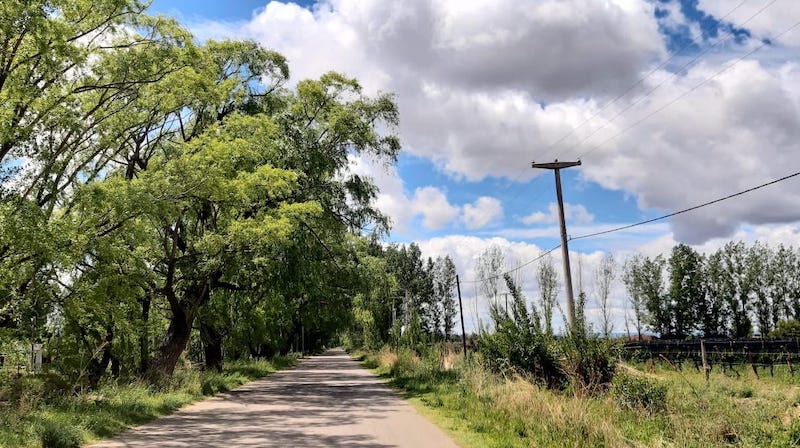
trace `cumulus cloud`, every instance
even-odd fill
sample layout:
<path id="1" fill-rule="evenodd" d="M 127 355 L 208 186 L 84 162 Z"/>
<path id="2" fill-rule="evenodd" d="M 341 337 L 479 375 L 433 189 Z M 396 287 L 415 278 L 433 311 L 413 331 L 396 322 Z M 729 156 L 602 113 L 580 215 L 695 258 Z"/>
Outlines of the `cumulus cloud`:
<path id="1" fill-rule="evenodd" d="M 586 224 L 591 223 L 594 219 L 594 215 L 588 212 L 585 206 L 577 204 L 564 203 L 564 209 L 565 219 L 568 223 L 572 222 L 580 224 Z M 522 218 L 522 222 L 527 225 L 543 223 L 548 224 L 557 223 L 559 220 L 557 203 L 551 202 L 548 207 L 547 212 L 541 211 L 537 211 L 529 215 Z"/>
<path id="2" fill-rule="evenodd" d="M 773 2 L 754 2 L 735 10 L 728 16 L 727 21 L 737 25 L 747 21 L 746 27 L 757 38 L 775 40 L 776 35 L 785 31 L 795 24 L 800 16 L 800 3 L 795 0 L 777 0 Z M 727 0 L 699 0 L 697 8 L 718 18 L 730 12 L 733 5 Z M 795 46 L 800 45 L 800 33 L 787 33 L 776 39 L 780 43 Z"/>
<path id="3" fill-rule="evenodd" d="M 459 208 L 450 204 L 447 198 L 443 192 L 437 188 L 433 187 L 416 188 L 414 198 L 411 202 L 411 207 L 413 211 L 424 216 L 423 225 L 427 228 L 433 230 L 442 228 L 451 222 L 459 214 Z"/>
<path id="4" fill-rule="evenodd" d="M 404 183 L 398 174 L 395 167 L 377 163 L 371 159 L 352 155 L 350 159 L 350 170 L 355 174 L 370 178 L 380 190 L 375 205 L 391 219 L 393 227 L 400 231 L 406 231 L 411 220 L 415 217 L 421 215 L 423 225 L 430 230 L 438 230 L 452 222 L 459 214 L 460 208 L 450 204 L 445 193 L 441 189 L 431 186 L 417 188 L 411 198 L 406 192 Z"/>
<path id="5" fill-rule="evenodd" d="M 583 178 L 635 196 L 641 208 L 676 210 L 785 175 L 794 166 L 800 166 L 800 73 L 795 56 L 759 61 L 800 42 L 800 31 L 783 35 L 771 46 L 738 63 L 737 57 L 753 45 L 732 46 L 723 53 L 678 74 L 659 69 L 627 95 L 610 105 L 606 103 L 665 59 L 664 36 L 658 30 L 689 26 L 691 36 L 701 36 L 696 24 L 684 17 L 676 2 L 659 3 L 642 0 L 434 1 L 323 0 L 310 9 L 290 3 L 270 2 L 249 21 L 235 24 L 205 23 L 192 28 L 204 37 L 249 36 L 288 56 L 295 80 L 318 76 L 331 68 L 357 77 L 368 92 L 387 91 L 396 93 L 401 115 L 400 135 L 406 151 L 433 161 L 443 172 L 470 182 L 493 176 L 527 181 L 539 172 L 519 169 L 531 160 L 583 158 Z M 800 183 L 792 181 L 671 220 L 676 239 L 692 243 L 733 235 L 742 224 L 792 223 L 800 219 Z M 422 203 L 403 191 L 402 181 L 389 179 L 379 202 L 399 225 L 420 214 L 426 227 L 434 228 L 453 219 L 453 206 L 414 208 Z M 772 39 L 800 16 L 800 1 L 777 0 L 747 24 L 756 39 Z M 698 8 L 717 17 L 727 14 L 732 6 L 723 0 L 700 0 Z M 725 20 L 742 24 L 764 4 L 745 4 Z M 486 225 L 475 204 L 462 211 L 462 222 L 468 227 Z M 421 190 L 421 197 L 441 205 L 444 191 Z M 671 12 L 656 19 L 655 7 Z"/>
<path id="6" fill-rule="evenodd" d="M 583 176 L 605 187 L 634 192 L 641 208 L 677 210 L 730 194 L 788 174 L 800 164 L 800 70 L 796 65 L 769 69 L 755 60 L 719 66 L 702 64 L 678 78 L 664 72 L 665 85 L 600 132 L 575 146 L 575 153 L 583 155 Z M 790 223 L 800 219 L 800 182 L 788 181 L 671 220 L 672 229 L 679 240 L 691 243 L 699 243 L 714 237 L 730 236 L 742 224 Z M 689 90 L 691 97 L 675 100 Z"/>
<path id="7" fill-rule="evenodd" d="M 500 219 L 503 215 L 502 203 L 498 199 L 490 197 L 485 196 L 478 198 L 473 204 L 465 204 L 463 208 L 462 220 L 468 229 L 480 229 Z"/>

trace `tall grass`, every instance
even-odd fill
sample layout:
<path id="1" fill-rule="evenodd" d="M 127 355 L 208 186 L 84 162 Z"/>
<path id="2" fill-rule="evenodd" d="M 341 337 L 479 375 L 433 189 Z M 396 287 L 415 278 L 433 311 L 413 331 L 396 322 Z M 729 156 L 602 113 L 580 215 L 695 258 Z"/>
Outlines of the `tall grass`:
<path id="1" fill-rule="evenodd" d="M 72 395 L 53 387 L 52 376 L 44 375 L 15 378 L 5 378 L 0 388 L 0 447 L 40 447 L 67 448 L 78 447 L 86 441 L 107 438 L 132 426 L 144 423 L 173 412 L 203 397 L 230 390 L 251 380 L 265 376 L 279 369 L 292 365 L 295 359 L 277 358 L 270 362 L 262 360 L 230 363 L 223 372 L 203 372 L 192 369 L 178 370 L 170 381 L 157 387 L 141 382 L 119 384 L 108 381 L 91 393 Z"/>
<path id="2" fill-rule="evenodd" d="M 364 360 L 426 411 L 464 446 L 483 447 L 722 447 L 733 446 L 778 447 L 800 446 L 800 375 L 793 377 L 787 372 L 777 371 L 775 378 L 756 378 L 751 372 L 742 372 L 740 378 L 718 374 L 712 375 L 712 381 L 707 386 L 703 374 L 694 370 L 680 372 L 669 366 L 622 365 L 613 387 L 600 394 L 591 395 L 574 390 L 554 390 L 513 373 L 499 374 L 486 367 L 478 357 L 468 364 L 458 355 L 442 350 L 430 350 L 420 356 L 408 351 L 397 352 L 386 348 L 365 356 Z"/>

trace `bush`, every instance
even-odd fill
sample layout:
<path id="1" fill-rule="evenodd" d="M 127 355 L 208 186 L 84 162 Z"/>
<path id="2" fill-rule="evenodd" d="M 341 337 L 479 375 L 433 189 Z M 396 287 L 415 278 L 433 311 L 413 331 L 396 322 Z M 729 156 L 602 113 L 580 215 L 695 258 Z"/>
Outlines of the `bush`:
<path id="1" fill-rule="evenodd" d="M 561 368 L 567 378 L 572 389 L 576 394 L 583 395 L 595 396 L 606 392 L 611 384 L 616 372 L 616 365 L 615 346 L 611 341 L 587 335 L 585 331 L 576 331 L 557 341 L 558 347 L 561 354 L 560 359 Z"/>
<path id="2" fill-rule="evenodd" d="M 589 335 L 583 319 L 583 302 L 579 302 L 576 328 L 564 337 L 557 339 L 543 330 L 537 310 L 533 308 L 529 311 L 519 289 L 510 277 L 506 276 L 507 285 L 514 299 L 510 314 L 495 306 L 490 308 L 495 326 L 494 333 L 482 335 L 480 349 L 489 368 L 496 372 L 512 370 L 552 389 L 563 390 L 567 388 L 580 395 L 597 395 L 607 391 L 616 370 L 615 346 L 612 342 Z"/>
<path id="3" fill-rule="evenodd" d="M 650 413 L 663 412 L 666 408 L 666 403 L 667 387 L 654 380 L 641 376 L 634 376 L 626 374 L 617 374 L 613 380 L 612 390 L 614 399 L 618 406 L 624 409 L 628 409 L 644 411 Z"/>
<path id="4" fill-rule="evenodd" d="M 777 327 L 768 334 L 769 337 L 775 339 L 782 339 L 795 338 L 800 337 L 800 321 L 789 319 L 778 322 Z"/>
<path id="5" fill-rule="evenodd" d="M 390 371 L 389 373 L 393 376 L 402 376 L 414 373 L 421 364 L 421 360 L 414 350 L 406 348 L 401 348 L 397 353 L 397 355 L 393 361 L 389 365 Z"/>
<path id="6" fill-rule="evenodd" d="M 513 297 L 511 312 L 507 313 L 493 304 L 490 309 L 495 328 L 494 333 L 483 333 L 480 339 L 480 351 L 488 367 L 494 372 L 503 373 L 510 371 L 521 374 L 550 388 L 561 388 L 565 383 L 565 378 L 558 361 L 558 354 L 553 343 L 553 338 L 542 331 L 539 316 L 535 308 L 529 312 L 519 289 L 506 274 L 506 281 Z"/>
<path id="7" fill-rule="evenodd" d="M 83 438 L 82 431 L 78 428 L 62 421 L 45 420 L 42 424 L 40 432 L 40 439 L 43 448 L 80 448 L 83 442 Z"/>

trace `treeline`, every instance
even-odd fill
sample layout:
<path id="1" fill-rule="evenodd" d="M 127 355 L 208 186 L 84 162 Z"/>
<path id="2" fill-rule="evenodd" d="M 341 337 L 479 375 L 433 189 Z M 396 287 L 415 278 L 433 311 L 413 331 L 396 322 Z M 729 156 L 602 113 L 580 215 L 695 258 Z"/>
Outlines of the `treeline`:
<path id="1" fill-rule="evenodd" d="M 776 249 L 758 241 L 749 247 L 742 242 L 730 242 L 709 256 L 701 254 L 685 244 L 676 245 L 667 256 L 647 257 L 640 255 L 630 258 L 623 266 L 623 279 L 628 295 L 628 310 L 625 317 L 640 337 L 645 329 L 654 332 L 664 338 L 684 338 L 697 334 L 707 337 L 747 337 L 757 333 L 765 337 L 784 320 L 800 320 L 800 250 L 780 245 Z"/>
<path id="2" fill-rule="evenodd" d="M 356 347 L 378 348 L 387 343 L 401 343 L 412 346 L 435 341 L 448 340 L 454 333 L 458 312 L 456 298 L 456 271 L 454 263 L 449 256 L 424 259 L 417 244 L 384 246 L 372 244 L 371 261 L 375 273 L 383 272 L 371 280 L 374 287 L 366 293 L 358 294 L 354 299 L 355 324 L 349 333 L 349 345 Z"/>
<path id="3" fill-rule="evenodd" d="M 171 18 L 146 15 L 145 3 L 134 0 L 37 0 L 0 2 L 0 353 L 41 342 L 54 370 L 71 382 L 95 384 L 104 376 L 140 376 L 154 380 L 171 375 L 188 348 L 191 358 L 219 370 L 224 359 L 268 356 L 304 344 L 309 349 L 329 341 L 354 320 L 352 297 L 381 300 L 380 288 L 390 288 L 391 281 L 370 254 L 377 244 L 361 235 L 381 235 L 388 230 L 388 219 L 373 206 L 377 191 L 371 180 L 349 172 L 349 157 L 356 153 L 394 164 L 400 147 L 393 131 L 399 116 L 391 95 L 364 96 L 357 81 L 335 73 L 289 85 L 289 65 L 283 56 L 249 41 L 197 42 Z"/>

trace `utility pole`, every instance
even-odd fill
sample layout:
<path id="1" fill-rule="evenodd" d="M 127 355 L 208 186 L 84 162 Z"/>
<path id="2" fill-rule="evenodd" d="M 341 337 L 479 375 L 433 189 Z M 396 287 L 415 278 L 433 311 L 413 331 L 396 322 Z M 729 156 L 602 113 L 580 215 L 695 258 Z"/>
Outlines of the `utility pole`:
<path id="1" fill-rule="evenodd" d="M 560 174 L 560 170 L 562 169 L 581 165 L 581 161 L 569 162 L 559 162 L 556 160 L 552 163 L 538 163 L 532 162 L 532 168 L 540 168 L 553 170 L 555 175 L 556 189 L 559 213 L 562 255 L 564 272 L 567 303 L 567 315 L 569 330 L 573 331 L 575 322 L 575 307 L 572 284 L 568 244 L 565 219 Z"/>
<path id="2" fill-rule="evenodd" d="M 458 274 L 456 276 L 457 290 L 459 301 L 460 319 L 461 323 L 462 335 L 462 343 L 465 360 L 467 359 L 467 355 L 466 338 L 464 322 L 463 308 L 460 287 L 460 282 Z"/>

